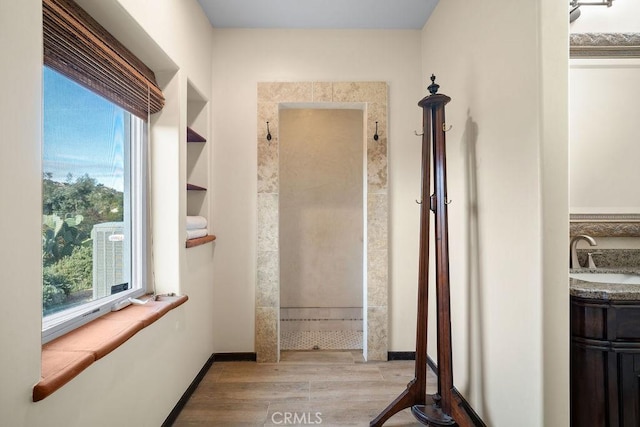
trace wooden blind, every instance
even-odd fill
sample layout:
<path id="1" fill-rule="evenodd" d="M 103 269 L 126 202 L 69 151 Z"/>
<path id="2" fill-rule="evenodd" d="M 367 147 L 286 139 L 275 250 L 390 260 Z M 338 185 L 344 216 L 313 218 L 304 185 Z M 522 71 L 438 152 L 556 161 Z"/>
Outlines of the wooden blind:
<path id="1" fill-rule="evenodd" d="M 44 64 L 113 102 L 133 114 L 146 120 L 148 116 L 161 110 L 164 104 L 164 97 L 156 82 L 154 73 L 141 61 L 72 0 L 43 0 L 43 10 Z"/>

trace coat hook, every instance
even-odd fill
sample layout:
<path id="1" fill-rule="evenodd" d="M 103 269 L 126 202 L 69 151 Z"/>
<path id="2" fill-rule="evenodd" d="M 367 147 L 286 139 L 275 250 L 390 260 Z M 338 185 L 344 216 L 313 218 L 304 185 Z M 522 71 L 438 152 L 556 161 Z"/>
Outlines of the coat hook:
<path id="1" fill-rule="evenodd" d="M 418 133 L 418 132 L 414 130 L 414 134 L 417 136 L 422 136 L 425 134 L 423 133 Z"/>
<path id="2" fill-rule="evenodd" d="M 423 203 L 421 199 L 419 202 L 416 198 L 415 202 L 420 205 Z"/>
<path id="3" fill-rule="evenodd" d="M 266 137 L 267 141 L 269 141 L 270 142 L 272 138 L 272 134 L 271 136 L 269 128 L 269 123 L 268 121 L 266 122 L 267 128 L 267 133 Z"/>
<path id="4" fill-rule="evenodd" d="M 452 202 L 452 200 L 448 199 L 450 200 L 446 200 L 445 203 L 447 205 L 451 204 Z"/>
<path id="5" fill-rule="evenodd" d="M 376 125 L 375 129 L 375 133 L 373 137 L 374 140 L 377 141 L 379 140 L 378 129 L 378 121 L 376 121 L 375 124 Z"/>
<path id="6" fill-rule="evenodd" d="M 447 132 L 451 130 L 452 129 L 452 125 L 451 125 L 447 128 L 445 123 L 443 121 L 442 126 L 442 128 L 443 132 Z"/>

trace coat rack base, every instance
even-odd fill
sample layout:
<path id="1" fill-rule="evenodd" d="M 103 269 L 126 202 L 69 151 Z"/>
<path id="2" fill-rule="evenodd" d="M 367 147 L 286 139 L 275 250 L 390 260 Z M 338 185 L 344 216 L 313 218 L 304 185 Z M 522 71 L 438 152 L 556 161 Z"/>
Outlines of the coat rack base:
<path id="1" fill-rule="evenodd" d="M 397 413 L 414 405 L 424 402 L 424 386 L 422 386 L 423 380 L 422 382 L 415 378 L 408 385 L 406 389 L 381 413 L 373 420 L 370 423 L 370 427 L 381 427 L 390 418 Z"/>
<path id="2" fill-rule="evenodd" d="M 459 426 L 452 417 L 442 411 L 437 402 L 441 399 L 436 395 L 427 395 L 425 405 L 415 405 L 411 407 L 411 411 L 414 416 L 420 423 L 424 425 L 437 427 L 454 426 Z"/>
<path id="3" fill-rule="evenodd" d="M 381 427 L 390 418 L 397 413 L 407 408 L 411 408 L 411 411 L 414 416 L 421 424 L 436 427 L 459 426 L 452 417 L 445 413 L 439 405 L 441 399 L 439 395 L 435 394 L 434 395 L 424 394 L 420 392 L 419 382 L 414 379 L 402 393 L 380 414 L 370 423 L 370 427 Z M 466 425 L 474 425 L 472 424 L 463 424 Z"/>

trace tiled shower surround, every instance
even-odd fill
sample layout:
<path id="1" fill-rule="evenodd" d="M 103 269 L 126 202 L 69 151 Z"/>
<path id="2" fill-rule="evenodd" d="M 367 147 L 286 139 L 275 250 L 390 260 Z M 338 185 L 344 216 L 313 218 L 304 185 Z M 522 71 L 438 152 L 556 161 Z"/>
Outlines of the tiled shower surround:
<path id="1" fill-rule="evenodd" d="M 362 308 L 280 308 L 280 332 L 301 331 L 362 331 L 363 325 Z"/>
<path id="2" fill-rule="evenodd" d="M 279 298 L 279 216 L 278 209 L 279 187 L 279 152 L 278 135 L 279 109 L 283 105 L 307 104 L 305 108 L 314 108 L 313 104 L 336 105 L 344 109 L 344 103 L 353 103 L 353 108 L 363 108 L 366 131 L 366 222 L 365 227 L 367 235 L 366 247 L 365 306 L 363 310 L 363 355 L 368 360 L 387 360 L 388 343 L 388 240 L 387 131 L 387 97 L 388 87 L 385 82 L 275 82 L 271 83 L 258 83 L 257 94 L 257 151 L 258 155 L 257 200 L 257 272 L 256 289 L 255 346 L 258 362 L 276 362 L 279 358 L 280 303 Z M 270 123 L 271 142 L 266 140 L 266 122 Z M 374 140 L 376 121 L 379 138 Z"/>

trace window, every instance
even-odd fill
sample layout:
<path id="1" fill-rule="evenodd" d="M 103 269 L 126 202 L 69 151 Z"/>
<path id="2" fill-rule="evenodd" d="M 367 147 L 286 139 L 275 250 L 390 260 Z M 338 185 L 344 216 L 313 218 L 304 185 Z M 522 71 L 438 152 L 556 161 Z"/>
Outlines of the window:
<path id="1" fill-rule="evenodd" d="M 147 169 L 145 125 L 151 115 L 160 111 L 164 104 L 164 97 L 156 81 L 153 71 L 72 0 L 42 0 L 44 82 L 42 247 L 43 275 L 43 342 L 49 341 L 107 312 L 122 300 L 144 294 L 146 284 L 146 173 Z"/>
<path id="2" fill-rule="evenodd" d="M 50 68 L 44 66 L 43 129 L 43 199 L 42 209 L 43 315 L 43 343 L 48 341 L 109 311 L 115 302 L 143 294 L 145 290 L 146 259 L 145 255 L 146 181 L 146 141 L 144 121 Z"/>

